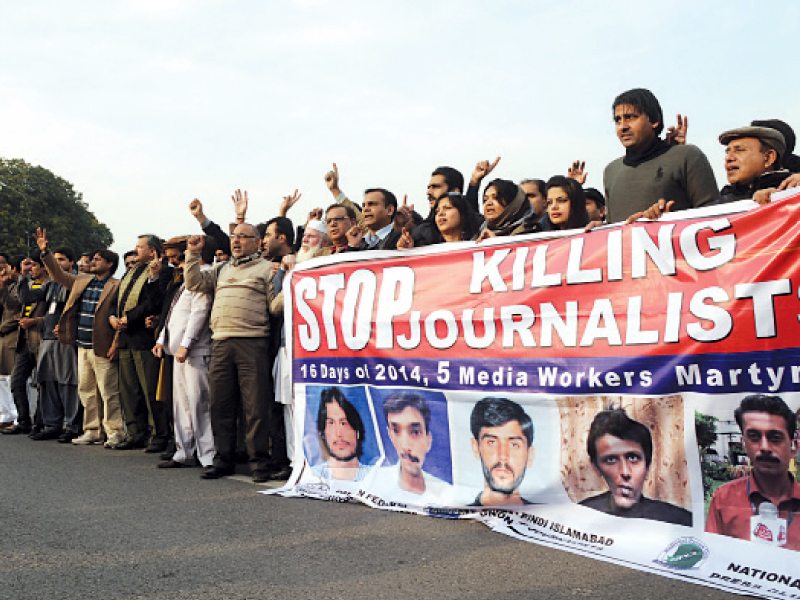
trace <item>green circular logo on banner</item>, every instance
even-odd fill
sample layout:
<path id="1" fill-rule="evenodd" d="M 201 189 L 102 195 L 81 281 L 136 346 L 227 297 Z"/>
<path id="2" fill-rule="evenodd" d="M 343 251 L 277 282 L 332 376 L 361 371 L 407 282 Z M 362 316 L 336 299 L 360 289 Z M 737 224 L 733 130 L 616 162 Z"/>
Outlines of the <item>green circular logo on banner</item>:
<path id="1" fill-rule="evenodd" d="M 698 568 L 707 557 L 709 552 L 707 547 L 701 542 L 694 538 L 680 538 L 669 545 L 659 556 L 654 562 L 657 564 L 673 569 L 685 570 Z"/>

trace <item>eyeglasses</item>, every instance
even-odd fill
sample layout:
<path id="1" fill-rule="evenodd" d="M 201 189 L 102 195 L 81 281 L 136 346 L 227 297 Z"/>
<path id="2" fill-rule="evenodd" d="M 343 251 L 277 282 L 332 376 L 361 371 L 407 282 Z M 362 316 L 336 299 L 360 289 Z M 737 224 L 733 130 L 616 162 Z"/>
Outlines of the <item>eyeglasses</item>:
<path id="1" fill-rule="evenodd" d="M 332 217 L 326 218 L 324 222 L 327 224 L 332 223 L 337 223 L 342 222 L 348 220 L 350 220 L 350 218 L 346 216 L 343 216 L 339 217 Z"/>
<path id="2" fill-rule="evenodd" d="M 234 239 L 253 239 L 257 236 L 253 235 L 237 234 L 234 233 L 231 237 Z"/>

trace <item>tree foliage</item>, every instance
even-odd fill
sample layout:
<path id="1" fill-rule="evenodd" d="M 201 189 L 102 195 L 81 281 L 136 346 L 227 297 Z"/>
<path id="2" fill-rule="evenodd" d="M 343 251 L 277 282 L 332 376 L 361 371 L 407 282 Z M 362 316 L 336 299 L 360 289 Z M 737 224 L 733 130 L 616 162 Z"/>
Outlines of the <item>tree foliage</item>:
<path id="1" fill-rule="evenodd" d="M 716 417 L 695 412 L 695 426 L 697 443 L 699 447 L 706 451 L 716 442 L 717 438 L 716 424 L 718 420 Z"/>
<path id="2" fill-rule="evenodd" d="M 0 222 L 0 249 L 12 254 L 25 254 L 37 247 L 32 234 L 38 226 L 45 228 L 52 247 L 69 246 L 79 253 L 109 247 L 113 242 L 112 233 L 106 225 L 98 221 L 82 199 L 82 195 L 74 190 L 72 184 L 40 166 L 33 166 L 20 159 L 0 159 Z"/>

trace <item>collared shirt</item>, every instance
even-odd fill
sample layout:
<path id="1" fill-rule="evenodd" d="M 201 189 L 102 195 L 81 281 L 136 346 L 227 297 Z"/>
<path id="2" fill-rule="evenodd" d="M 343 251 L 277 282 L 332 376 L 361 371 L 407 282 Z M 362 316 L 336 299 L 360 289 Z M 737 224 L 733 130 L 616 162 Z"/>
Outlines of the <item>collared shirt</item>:
<path id="1" fill-rule="evenodd" d="M 254 254 L 240 257 L 236 257 L 232 256 L 230 260 L 228 261 L 231 266 L 237 266 L 245 264 L 254 260 L 260 257 L 259 253 Z"/>
<path id="2" fill-rule="evenodd" d="M 375 246 L 388 235 L 392 231 L 393 227 L 393 222 L 391 222 L 376 233 L 368 232 L 364 238 L 367 244 L 370 249 Z"/>
<path id="3" fill-rule="evenodd" d="M 330 480 L 331 479 L 336 479 L 333 475 L 333 473 L 327 461 L 324 462 L 312 467 L 312 474 L 318 477 Z M 350 469 L 356 473 L 354 477 L 351 481 L 358 482 L 363 480 L 371 468 L 371 466 L 363 464 L 359 461 L 357 469 Z"/>
<path id="4" fill-rule="evenodd" d="M 705 531 L 746 540 L 751 540 L 751 519 L 758 511 L 760 504 L 769 501 L 760 491 L 752 474 L 725 484 L 717 489 L 710 503 Z M 800 518 L 796 517 L 800 509 L 800 484 L 787 472 L 792 482 L 790 497 L 778 505 L 779 518 L 787 519 L 787 542 L 782 548 L 800 551 Z"/>
<path id="5" fill-rule="evenodd" d="M 452 501 L 452 487 L 446 482 L 422 470 L 422 475 L 425 486 L 424 492 L 419 493 L 403 490 L 400 486 L 400 466 L 399 462 L 395 464 L 377 469 L 374 480 L 371 486 L 379 496 L 394 501 L 398 501 L 408 504 L 422 506 L 434 505 L 439 506 L 448 506 Z"/>
<path id="6" fill-rule="evenodd" d="M 95 277 L 89 284 L 81 296 L 78 313 L 78 327 L 76 339 L 76 345 L 81 348 L 92 349 L 92 333 L 95 314 L 104 287 L 110 276 L 108 275 L 102 279 Z"/>

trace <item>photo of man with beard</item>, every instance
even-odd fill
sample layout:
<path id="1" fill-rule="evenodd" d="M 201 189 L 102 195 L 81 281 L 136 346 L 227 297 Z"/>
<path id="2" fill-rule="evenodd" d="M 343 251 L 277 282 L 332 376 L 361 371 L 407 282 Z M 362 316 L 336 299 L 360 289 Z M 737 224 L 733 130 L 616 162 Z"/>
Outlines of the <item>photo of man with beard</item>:
<path id="1" fill-rule="evenodd" d="M 469 506 L 520 506 L 533 504 L 520 496 L 519 488 L 523 481 L 527 470 L 533 464 L 535 453 L 533 444 L 534 436 L 534 426 L 531 418 L 517 403 L 505 398 L 487 397 L 477 402 L 472 410 L 470 421 L 472 436 L 471 444 L 474 455 L 481 463 L 484 477 L 484 488 Z"/>
<path id="2" fill-rule="evenodd" d="M 370 466 L 361 462 L 365 437 L 365 426 L 356 408 L 344 395 L 338 387 L 331 387 L 322 390 L 317 417 L 317 432 L 325 461 L 312 467 L 312 473 L 320 478 L 350 481 L 361 481 L 369 470 Z"/>

